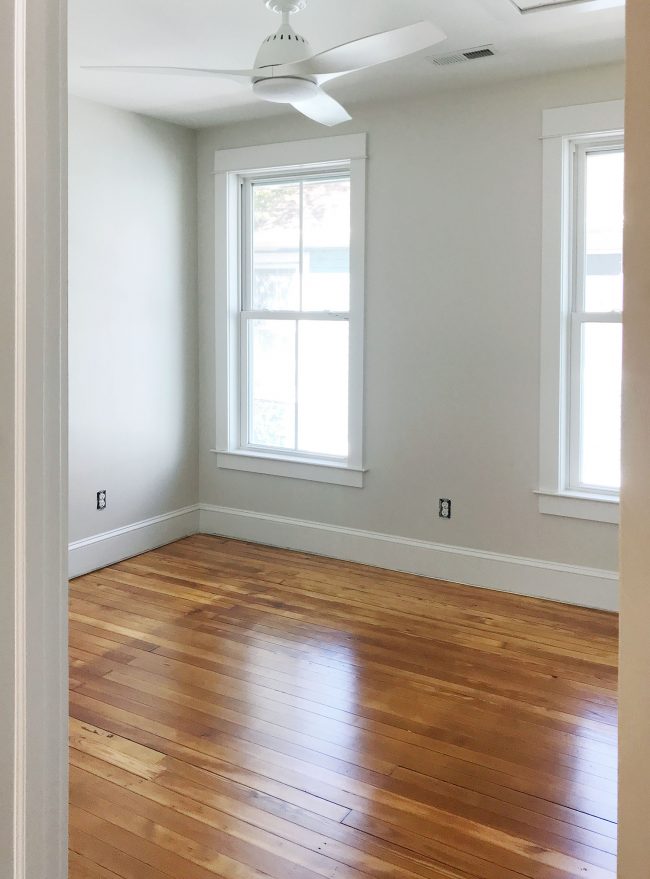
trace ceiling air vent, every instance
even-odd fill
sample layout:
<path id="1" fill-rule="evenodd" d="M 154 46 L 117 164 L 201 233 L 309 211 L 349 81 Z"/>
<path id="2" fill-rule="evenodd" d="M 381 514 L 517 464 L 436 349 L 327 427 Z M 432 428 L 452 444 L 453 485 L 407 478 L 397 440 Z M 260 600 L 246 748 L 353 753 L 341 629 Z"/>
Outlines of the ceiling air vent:
<path id="1" fill-rule="evenodd" d="M 490 57 L 494 56 L 494 51 L 490 48 L 480 48 L 463 53 L 464 57 L 469 60 L 475 60 L 483 58 Z"/>
<path id="2" fill-rule="evenodd" d="M 436 66 L 448 66 L 491 57 L 495 55 L 494 47 L 488 46 L 474 48 L 463 52 L 459 52 L 441 56 L 434 57 L 429 60 Z"/>

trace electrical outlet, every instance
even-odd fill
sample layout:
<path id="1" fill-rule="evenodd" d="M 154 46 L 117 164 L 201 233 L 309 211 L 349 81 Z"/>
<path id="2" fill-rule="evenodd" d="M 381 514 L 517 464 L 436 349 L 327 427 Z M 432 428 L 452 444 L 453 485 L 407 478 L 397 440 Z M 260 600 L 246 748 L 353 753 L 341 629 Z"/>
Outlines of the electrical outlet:
<path id="1" fill-rule="evenodd" d="M 107 503 L 107 490 L 101 490 L 97 492 L 97 510 L 102 511 L 106 509 Z"/>
<path id="2" fill-rule="evenodd" d="M 452 503 L 450 499 L 442 498 L 439 501 L 439 517 L 443 519 L 451 519 L 451 515 Z"/>

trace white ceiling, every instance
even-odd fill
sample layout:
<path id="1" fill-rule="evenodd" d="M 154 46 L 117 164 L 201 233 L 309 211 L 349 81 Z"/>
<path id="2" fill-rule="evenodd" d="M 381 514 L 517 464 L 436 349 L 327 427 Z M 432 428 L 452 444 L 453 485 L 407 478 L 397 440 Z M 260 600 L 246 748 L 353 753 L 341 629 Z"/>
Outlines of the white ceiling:
<path id="1" fill-rule="evenodd" d="M 522 15 L 510 0 L 308 0 L 307 8 L 291 18 L 294 28 L 309 40 L 315 52 L 379 31 L 429 18 L 446 32 L 448 39 L 433 50 L 332 81 L 325 89 L 344 103 L 401 96 L 497 79 L 618 61 L 624 56 L 624 0 L 599 0 Z M 287 109 L 258 101 L 248 89 L 231 80 L 86 71 L 81 65 L 159 65 L 234 68 L 251 68 L 260 42 L 280 25 L 280 18 L 265 7 L 264 0 L 69 0 L 69 90 L 75 95 L 195 127 L 266 116 Z M 426 58 L 493 43 L 498 54 L 493 58 L 445 68 L 434 67 Z"/>

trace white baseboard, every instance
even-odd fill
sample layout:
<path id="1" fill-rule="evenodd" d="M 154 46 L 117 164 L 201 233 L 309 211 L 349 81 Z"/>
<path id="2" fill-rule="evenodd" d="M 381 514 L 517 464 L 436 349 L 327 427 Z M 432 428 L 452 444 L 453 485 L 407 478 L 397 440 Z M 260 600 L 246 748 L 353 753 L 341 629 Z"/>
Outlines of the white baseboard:
<path id="1" fill-rule="evenodd" d="M 186 536 L 197 533 L 199 529 L 199 506 L 191 506 L 84 539 L 69 544 L 69 577 L 73 578 L 107 566 L 167 544 Z"/>
<path id="2" fill-rule="evenodd" d="M 506 555 L 359 530 L 266 514 L 201 504 L 199 530 L 204 533 L 230 537 L 302 551 L 443 580 L 588 607 L 614 611 L 618 610 L 618 576 L 615 572 Z"/>
<path id="3" fill-rule="evenodd" d="M 316 554 L 473 586 L 612 611 L 618 610 L 618 575 L 614 572 L 495 553 L 266 514 L 209 505 L 199 505 L 185 508 L 69 544 L 69 576 L 73 578 L 118 562 L 198 532 L 224 536 Z"/>

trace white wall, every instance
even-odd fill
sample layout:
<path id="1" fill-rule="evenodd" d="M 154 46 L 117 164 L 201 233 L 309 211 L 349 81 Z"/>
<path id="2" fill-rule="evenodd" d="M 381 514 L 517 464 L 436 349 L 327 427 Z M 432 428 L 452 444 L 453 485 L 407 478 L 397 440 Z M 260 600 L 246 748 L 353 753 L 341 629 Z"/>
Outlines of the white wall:
<path id="1" fill-rule="evenodd" d="M 353 107 L 354 120 L 335 133 L 369 132 L 367 231 L 366 449 L 367 483 L 363 490 L 216 469 L 215 443 L 213 200 L 211 169 L 215 149 L 322 136 L 324 129 L 295 115 L 199 132 L 199 270 L 201 349 L 200 431 L 200 491 L 204 503 L 319 522 L 512 555 L 613 571 L 617 568 L 618 528 L 611 525 L 540 515 L 537 506 L 540 321 L 542 155 L 540 139 L 543 109 L 620 98 L 624 92 L 623 69 L 617 66 L 516 81 L 400 102 Z M 449 523 L 437 517 L 437 498 L 451 497 L 455 515 Z"/>
<path id="2" fill-rule="evenodd" d="M 69 152 L 70 352 L 69 375 L 70 413 L 70 539 L 74 542 L 197 503 L 196 431 L 197 427 L 196 203 L 195 136 L 191 130 L 73 98 L 70 103 Z M 96 511 L 96 491 L 108 491 L 108 508 L 102 512 Z"/>

